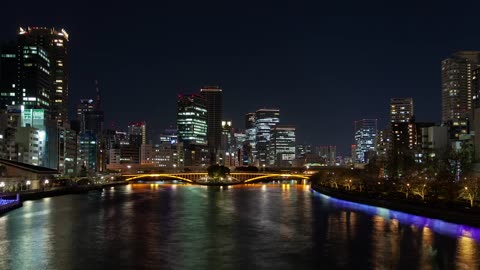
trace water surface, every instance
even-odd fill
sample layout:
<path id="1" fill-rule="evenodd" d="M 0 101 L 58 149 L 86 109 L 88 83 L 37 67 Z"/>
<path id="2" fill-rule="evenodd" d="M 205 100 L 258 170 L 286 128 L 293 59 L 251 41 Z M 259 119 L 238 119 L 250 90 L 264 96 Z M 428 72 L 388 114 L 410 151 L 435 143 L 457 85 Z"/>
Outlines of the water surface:
<path id="1" fill-rule="evenodd" d="M 70 195 L 25 202 L 23 207 L 0 217 L 0 269 L 273 269 L 478 269 L 480 265 L 480 246 L 475 237 L 462 229 L 462 233 L 453 233 L 451 228 L 457 225 L 440 226 L 430 221 L 418 222 L 420 218 L 379 208 L 368 208 L 327 197 L 311 191 L 309 185 L 263 184 L 233 186 L 228 188 L 165 184 L 134 184 L 81 195 Z"/>

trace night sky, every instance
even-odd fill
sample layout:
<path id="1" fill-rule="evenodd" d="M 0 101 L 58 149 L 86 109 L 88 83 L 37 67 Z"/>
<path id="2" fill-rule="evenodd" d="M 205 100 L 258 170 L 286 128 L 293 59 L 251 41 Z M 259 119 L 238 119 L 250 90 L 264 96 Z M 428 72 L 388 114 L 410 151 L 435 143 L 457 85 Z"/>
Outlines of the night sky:
<path id="1" fill-rule="evenodd" d="M 416 6 L 386 6 L 391 0 L 368 5 L 363 1 L 331 1 L 339 4 L 293 1 L 225 1 L 221 2 L 187 1 L 128 1 L 126 5 L 116 1 L 76 1 L 76 5 L 63 1 L 27 1 L 2 2 L 0 21 L 0 40 L 5 41 L 15 38 L 19 26 L 53 26 L 67 29 L 70 35 L 70 93 L 71 113 L 80 98 L 94 97 L 94 79 L 100 80 L 107 125 L 125 129 L 129 121 L 145 120 L 150 133 L 157 133 L 176 122 L 176 93 L 196 93 L 204 85 L 220 85 L 224 91 L 224 118 L 232 119 L 236 127 L 243 128 L 244 114 L 262 107 L 281 109 L 281 123 L 297 125 L 297 142 L 336 145 L 345 155 L 353 139 L 353 121 L 362 118 L 379 118 L 379 129 L 388 123 L 388 104 L 391 97 L 414 97 L 416 120 L 439 122 L 441 105 L 440 61 L 457 50 L 480 50 L 479 5 L 472 1 L 451 1 L 451 5 L 437 1 L 426 1 Z"/>

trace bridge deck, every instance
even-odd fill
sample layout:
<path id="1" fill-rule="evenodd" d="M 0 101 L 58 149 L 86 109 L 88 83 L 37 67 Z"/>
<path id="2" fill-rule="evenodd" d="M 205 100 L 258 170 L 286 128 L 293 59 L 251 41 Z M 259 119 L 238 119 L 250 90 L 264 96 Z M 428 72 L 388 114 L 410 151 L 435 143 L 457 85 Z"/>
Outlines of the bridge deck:
<path id="1" fill-rule="evenodd" d="M 122 175 L 128 181 L 145 178 L 171 178 L 191 183 L 197 183 L 201 180 L 206 178 L 208 174 L 205 172 L 193 172 L 189 173 L 158 173 L 136 174 L 128 174 Z M 229 174 L 230 179 L 236 180 L 237 183 L 245 183 L 257 181 L 265 179 L 277 177 L 286 178 L 309 179 L 310 175 L 302 174 L 276 173 L 253 173 L 243 172 L 235 173 L 235 172 Z"/>

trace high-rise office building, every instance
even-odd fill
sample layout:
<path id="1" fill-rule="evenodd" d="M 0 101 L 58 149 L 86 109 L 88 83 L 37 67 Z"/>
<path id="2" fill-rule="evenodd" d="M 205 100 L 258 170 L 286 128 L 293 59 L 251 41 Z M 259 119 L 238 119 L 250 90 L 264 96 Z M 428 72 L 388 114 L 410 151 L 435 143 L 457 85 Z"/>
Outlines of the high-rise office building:
<path id="1" fill-rule="evenodd" d="M 177 117 L 178 139 L 181 142 L 188 144 L 192 144 L 207 145 L 207 108 L 205 99 L 199 95 L 194 94 L 190 95 L 179 95 L 177 98 Z"/>
<path id="2" fill-rule="evenodd" d="M 270 150 L 271 155 L 270 159 L 274 160 L 274 165 L 278 167 L 291 167 L 292 163 L 295 158 L 295 153 L 296 147 L 295 143 L 296 139 L 295 132 L 296 131 L 295 127 L 285 126 L 276 126 L 272 128 L 272 136 L 270 144 L 271 145 Z"/>
<path id="3" fill-rule="evenodd" d="M 45 85 L 37 85 L 41 88 L 36 91 L 43 96 L 48 93 L 50 108 L 49 112 L 52 119 L 57 120 L 58 124 L 62 124 L 68 120 L 68 103 L 69 89 L 68 85 L 69 77 L 68 66 L 69 68 L 68 53 L 69 34 L 63 29 L 59 30 L 54 28 L 38 27 L 28 27 L 26 28 L 20 28 L 18 34 L 18 47 L 19 54 L 24 53 L 30 54 L 35 58 L 34 54 L 47 57 L 48 61 L 48 68 L 44 67 L 49 74 L 48 82 L 45 82 Z M 40 98 L 37 96 L 28 96 L 30 89 L 33 85 L 26 84 L 24 88 L 19 82 L 20 89 L 26 88 L 27 97 L 34 98 Z M 29 58 L 24 58 L 25 62 L 23 65 L 30 63 Z M 43 76 L 42 81 L 47 79 Z M 31 63 L 32 67 L 36 63 Z M 26 100 L 30 102 L 34 100 Z M 39 69 L 43 70 L 40 66 Z"/>
<path id="4" fill-rule="evenodd" d="M 222 123 L 222 132 L 221 145 L 221 149 L 224 151 L 230 151 L 230 149 L 233 145 L 234 141 L 234 137 L 233 136 L 234 132 L 231 120 L 223 120 Z"/>
<path id="5" fill-rule="evenodd" d="M 83 176 L 92 175 L 98 170 L 97 165 L 98 167 L 97 161 L 98 162 L 97 156 L 98 152 L 98 146 L 97 135 L 92 132 L 87 130 L 86 132 L 80 133 L 79 137 L 78 156 L 77 158 L 78 162 L 77 173 L 78 171 L 79 176 Z"/>
<path id="6" fill-rule="evenodd" d="M 269 151 L 271 137 L 272 133 L 272 129 L 279 124 L 280 120 L 280 109 L 260 109 L 256 111 L 255 120 L 256 118 L 256 142 L 255 146 L 256 154 L 256 158 L 259 166 L 270 166 L 274 164 L 274 159 L 269 159 L 268 155 Z"/>
<path id="7" fill-rule="evenodd" d="M 192 94 L 190 95 L 178 95 L 177 100 L 177 117 L 178 139 L 179 143 L 182 143 L 184 148 L 184 166 L 205 166 L 210 161 L 208 158 L 209 150 L 207 146 L 207 106 L 205 98 L 203 96 L 196 94 Z"/>
<path id="8" fill-rule="evenodd" d="M 76 117 L 80 124 L 80 132 L 85 132 L 86 128 L 86 123 L 87 119 L 86 114 L 93 112 L 95 108 L 95 104 L 93 99 L 81 99 L 79 104 L 77 106 L 76 113 Z"/>
<path id="9" fill-rule="evenodd" d="M 209 150 L 210 159 L 210 163 L 212 164 L 216 163 L 218 154 L 221 145 L 222 127 L 222 109 L 223 111 L 222 90 L 217 86 L 205 86 L 200 91 L 201 95 L 205 98 L 207 110 L 207 138 Z"/>
<path id="10" fill-rule="evenodd" d="M 245 115 L 245 131 L 246 139 L 242 147 L 242 165 L 253 165 L 257 156 L 256 155 L 256 136 L 257 132 L 256 123 L 256 112 L 252 112 Z"/>
<path id="11" fill-rule="evenodd" d="M 313 150 L 312 145 L 306 144 L 297 144 L 296 147 L 296 158 L 304 158 L 306 154 L 309 154 L 313 152 Z"/>
<path id="12" fill-rule="evenodd" d="M 331 166 L 335 165 L 336 161 L 336 146 L 334 145 L 324 145 L 318 147 L 318 154 L 325 164 Z"/>
<path id="13" fill-rule="evenodd" d="M 173 144 L 177 143 L 178 141 L 178 130 L 174 128 L 167 128 L 169 129 L 165 129 L 159 136 L 160 142 L 167 142 Z"/>
<path id="14" fill-rule="evenodd" d="M 368 163 L 370 158 L 369 156 L 375 149 L 375 139 L 377 135 L 377 119 L 363 119 L 354 122 L 355 129 L 354 136 L 356 144 L 355 151 L 355 161 L 358 163 Z"/>
<path id="15" fill-rule="evenodd" d="M 51 103 L 52 86 L 51 81 L 52 74 L 50 57 L 47 51 L 42 46 L 28 43 L 24 43 L 19 41 L 17 55 L 18 77 L 16 88 L 16 95 L 18 95 L 21 103 L 27 109 L 44 109 L 48 119 L 53 119 L 53 113 Z"/>
<path id="16" fill-rule="evenodd" d="M 256 126 L 256 113 L 252 112 L 251 113 L 247 113 L 245 116 L 245 129 L 249 129 L 257 127 Z"/>
<path id="17" fill-rule="evenodd" d="M 131 122 L 128 126 L 128 135 L 130 143 L 132 143 L 140 146 L 142 144 L 146 144 L 147 140 L 146 135 L 146 122 L 142 121 L 138 122 Z"/>
<path id="18" fill-rule="evenodd" d="M 0 110 L 4 110 L 7 109 L 7 106 L 16 105 L 20 105 L 22 98 L 17 88 L 18 75 L 17 72 L 17 48 L 16 44 L 12 42 L 13 43 L 2 44 L 0 47 Z"/>

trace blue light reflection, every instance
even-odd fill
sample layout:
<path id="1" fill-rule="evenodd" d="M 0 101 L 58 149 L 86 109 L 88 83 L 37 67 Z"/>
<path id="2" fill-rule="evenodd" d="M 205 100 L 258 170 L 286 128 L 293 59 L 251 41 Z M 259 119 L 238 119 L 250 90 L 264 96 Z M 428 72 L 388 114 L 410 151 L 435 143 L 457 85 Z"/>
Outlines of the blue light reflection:
<path id="1" fill-rule="evenodd" d="M 480 242 L 480 228 L 459 224 L 450 223 L 445 221 L 409 214 L 380 207 L 357 203 L 334 198 L 320 193 L 312 189 L 313 194 L 322 198 L 322 199 L 331 203 L 335 206 L 341 208 L 346 208 L 363 212 L 372 215 L 377 215 L 389 220 L 393 219 L 399 221 L 400 224 L 413 225 L 419 228 L 427 227 L 437 233 L 450 236 L 455 238 L 468 237 Z"/>

